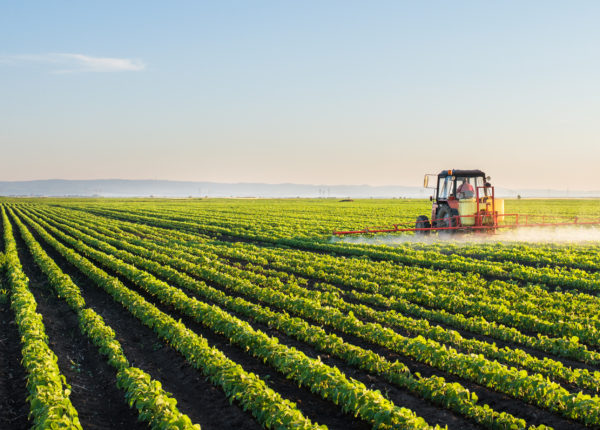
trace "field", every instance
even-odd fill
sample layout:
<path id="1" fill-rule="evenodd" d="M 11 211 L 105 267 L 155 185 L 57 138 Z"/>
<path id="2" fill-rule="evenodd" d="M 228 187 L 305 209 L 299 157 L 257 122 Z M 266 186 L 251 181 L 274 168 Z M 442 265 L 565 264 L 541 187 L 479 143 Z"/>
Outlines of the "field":
<path id="1" fill-rule="evenodd" d="M 589 241 L 569 242 L 571 231 L 562 234 L 560 243 L 527 238 L 528 242 L 480 241 L 414 241 L 412 236 L 341 240 L 331 237 L 333 229 L 356 229 L 412 220 L 429 211 L 429 200 L 369 200 L 341 202 L 335 200 L 189 199 L 2 199 L 0 226 L 0 429 L 49 428 L 130 429 L 252 429 L 267 428 L 392 429 L 448 428 L 453 429 L 600 428 L 600 243 L 597 229 L 582 230 L 575 236 Z M 600 200 L 516 200 L 507 202 L 506 212 L 599 216 Z"/>

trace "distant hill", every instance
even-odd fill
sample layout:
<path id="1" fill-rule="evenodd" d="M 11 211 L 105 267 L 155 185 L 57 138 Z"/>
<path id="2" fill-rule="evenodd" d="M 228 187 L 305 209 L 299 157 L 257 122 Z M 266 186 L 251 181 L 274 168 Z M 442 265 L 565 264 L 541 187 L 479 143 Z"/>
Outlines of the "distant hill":
<path id="1" fill-rule="evenodd" d="M 325 197 L 376 198 L 429 198 L 430 191 L 420 187 L 352 185 L 330 185 L 246 183 L 187 182 L 181 181 L 104 179 L 106 180 L 44 180 L 9 182 L 0 182 L 0 196 L 95 197 L 217 197 L 269 197 L 280 198 L 299 197 L 308 198 Z M 519 195 L 523 197 L 600 197 L 600 192 L 544 190 L 511 190 L 496 188 L 497 196 L 512 197 Z"/>

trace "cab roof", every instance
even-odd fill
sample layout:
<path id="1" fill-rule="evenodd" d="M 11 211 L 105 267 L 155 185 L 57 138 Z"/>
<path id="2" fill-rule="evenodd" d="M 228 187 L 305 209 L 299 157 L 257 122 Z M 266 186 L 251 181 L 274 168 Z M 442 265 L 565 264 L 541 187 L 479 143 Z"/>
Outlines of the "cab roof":
<path id="1" fill-rule="evenodd" d="M 456 170 L 452 169 L 450 170 L 444 170 L 437 176 L 442 177 L 452 176 L 469 177 L 485 177 L 485 173 L 483 171 L 479 170 Z"/>

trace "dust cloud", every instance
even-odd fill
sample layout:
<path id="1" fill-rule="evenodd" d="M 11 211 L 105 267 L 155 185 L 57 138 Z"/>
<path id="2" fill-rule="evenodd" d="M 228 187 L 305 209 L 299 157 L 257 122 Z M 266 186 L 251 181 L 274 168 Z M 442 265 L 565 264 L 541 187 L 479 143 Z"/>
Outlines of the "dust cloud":
<path id="1" fill-rule="evenodd" d="M 362 236 L 333 237 L 330 241 L 335 242 L 375 245 L 398 245 L 406 243 L 492 243 L 504 242 L 569 244 L 574 243 L 582 244 L 600 245 L 600 228 L 594 227 L 584 227 L 566 226 L 564 227 L 523 227 L 515 229 L 499 230 L 494 234 L 482 233 L 460 233 L 449 235 L 433 233 L 429 235 L 400 234 L 375 235 L 370 237 Z"/>

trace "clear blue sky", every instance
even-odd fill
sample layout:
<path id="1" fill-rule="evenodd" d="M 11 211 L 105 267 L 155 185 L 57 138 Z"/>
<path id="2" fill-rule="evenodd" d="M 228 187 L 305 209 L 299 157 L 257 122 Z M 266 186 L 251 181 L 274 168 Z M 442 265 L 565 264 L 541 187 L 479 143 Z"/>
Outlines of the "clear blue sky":
<path id="1" fill-rule="evenodd" d="M 496 186 L 507 187 L 599 189 L 600 179 L 596 172 L 600 157 L 600 2 L 509 1 L 355 2 L 351 1 L 75 2 L 5 2 L 0 8 L 0 180 L 121 178 L 329 184 L 421 185 L 423 174 L 447 168 L 481 168 L 491 175 Z"/>

